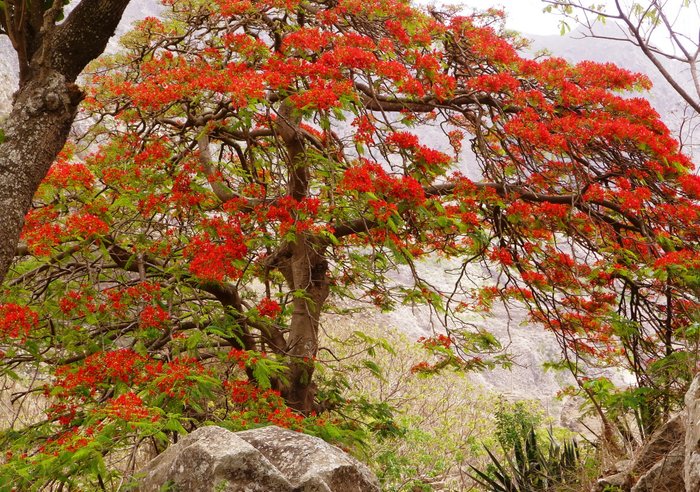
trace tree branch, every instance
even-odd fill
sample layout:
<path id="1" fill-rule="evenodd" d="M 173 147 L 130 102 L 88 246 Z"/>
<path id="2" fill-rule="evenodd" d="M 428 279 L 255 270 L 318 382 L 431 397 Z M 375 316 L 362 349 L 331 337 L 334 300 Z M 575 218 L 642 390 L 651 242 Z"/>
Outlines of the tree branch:
<path id="1" fill-rule="evenodd" d="M 643 232 L 644 226 L 640 220 L 626 212 L 619 206 L 607 200 L 596 200 L 582 201 L 580 194 L 551 195 L 533 192 L 519 186 L 509 186 L 502 183 L 483 182 L 473 183 L 474 187 L 484 189 L 492 189 L 500 196 L 512 195 L 527 202 L 561 204 L 574 206 L 586 204 L 585 209 L 590 212 L 588 204 L 597 205 L 623 216 L 631 225 L 623 224 L 610 217 L 599 214 L 602 220 L 622 228 Z M 365 233 L 380 226 L 379 222 L 366 218 L 360 218 L 333 226 L 335 238 L 340 238 L 354 234 Z M 447 196 L 454 194 L 457 185 L 453 183 L 444 183 L 423 188 L 426 197 Z"/>
<path id="2" fill-rule="evenodd" d="M 47 63 L 49 67 L 63 74 L 67 81 L 74 81 L 88 63 L 98 57 L 104 50 L 109 40 L 113 35 L 130 0 L 82 0 L 73 10 L 64 22 L 52 28 L 42 47 L 43 51 L 41 58 L 37 61 L 42 64 Z M 39 68 L 34 66 L 36 62 L 32 59 L 32 68 Z"/>

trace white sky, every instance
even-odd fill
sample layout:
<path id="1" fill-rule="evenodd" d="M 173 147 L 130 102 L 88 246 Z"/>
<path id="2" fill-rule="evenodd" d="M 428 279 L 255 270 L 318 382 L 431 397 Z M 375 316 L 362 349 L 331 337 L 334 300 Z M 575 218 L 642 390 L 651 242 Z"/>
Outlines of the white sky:
<path id="1" fill-rule="evenodd" d="M 436 1 L 434 0 L 429 3 L 442 4 L 452 4 L 463 5 L 467 9 L 485 9 L 490 7 L 503 8 L 507 14 L 507 27 L 524 33 L 537 34 L 558 34 L 559 30 L 558 23 L 560 19 L 558 15 L 542 13 L 545 5 L 541 0 L 452 0 Z"/>
<path id="2" fill-rule="evenodd" d="M 503 8 L 507 14 L 507 27 L 524 33 L 546 35 L 560 34 L 559 21 L 563 18 L 555 13 L 542 13 L 547 4 L 540 0 L 418 0 L 419 3 L 451 4 L 463 5 L 467 9 L 485 9 L 491 7 Z M 688 35 L 697 42 L 700 23 L 700 8 L 696 7 L 681 10 L 682 15 L 674 19 L 674 26 Z M 671 15 L 678 10 L 681 0 L 668 0 L 664 2 L 668 8 L 667 12 Z M 611 4 L 611 0 L 592 0 L 584 3 Z M 623 0 L 622 5 L 629 5 L 634 0 Z M 569 25 L 573 30 L 576 26 L 574 21 L 569 21 Z"/>

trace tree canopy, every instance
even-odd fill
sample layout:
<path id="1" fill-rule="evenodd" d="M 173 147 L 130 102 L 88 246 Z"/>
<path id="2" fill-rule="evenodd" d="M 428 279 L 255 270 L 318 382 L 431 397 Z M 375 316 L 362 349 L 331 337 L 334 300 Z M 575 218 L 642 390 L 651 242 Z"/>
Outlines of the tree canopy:
<path id="1" fill-rule="evenodd" d="M 424 342 L 434 353 L 414 370 L 477 369 L 496 360 L 497 341 L 465 323 L 465 313 L 504 301 L 524 304 L 531 320 L 556 334 L 564 353 L 564 363 L 608 423 L 601 380 L 590 380 L 586 368 L 608 366 L 631 370 L 638 382 L 618 408 L 637 412 L 644 430 L 652 430 L 676 403 L 697 365 L 700 180 L 649 102 L 629 93 L 649 88 L 647 78 L 612 65 L 525 56 L 519 51 L 527 42 L 502 28 L 503 12 L 494 10 L 468 15 L 436 7 L 424 12 L 403 1 L 168 0 L 168 20 L 148 18 L 123 40 L 125 50 L 92 66 L 85 112 L 93 128 L 62 151 L 36 195 L 22 235 L 29 251 L 14 263 L 0 311 L 4 374 L 32 369 L 41 374 L 27 394 L 42 390 L 51 403 L 45 418 L 13 446 L 19 458 L 7 462 L 13 473 L 46 462 L 65 471 L 65 477 L 106 471 L 83 466 L 74 456 L 92 463 L 148 434 L 167 444 L 166 432 L 216 421 L 237 429 L 251 424 L 250 405 L 273 405 L 258 418 L 322 433 L 328 416 L 344 406 L 341 388 L 317 383 L 314 372 L 324 358 L 319 335 L 324 313 L 340 299 L 367 302 L 387 310 L 399 303 L 425 304 L 444 319 L 444 332 Z M 463 266 L 452 291 L 441 291 L 420 275 L 417 262 L 432 255 L 454 258 Z M 477 261 L 495 273 L 491 285 L 474 286 L 465 267 Z M 413 286 L 396 286 L 388 276 L 400 264 L 413 273 Z M 460 169 L 470 155 L 478 163 L 480 179 L 469 179 Z"/>

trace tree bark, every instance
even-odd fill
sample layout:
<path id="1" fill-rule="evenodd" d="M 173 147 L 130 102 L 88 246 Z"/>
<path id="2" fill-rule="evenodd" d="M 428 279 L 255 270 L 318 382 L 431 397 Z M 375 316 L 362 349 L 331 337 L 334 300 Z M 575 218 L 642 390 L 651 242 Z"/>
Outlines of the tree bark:
<path id="1" fill-rule="evenodd" d="M 318 335 L 320 318 L 323 306 L 329 295 L 328 263 L 324 256 L 324 250 L 308 237 L 299 238 L 291 247 L 291 254 L 285 266 L 281 270 L 294 292 L 293 309 L 288 338 L 286 352 L 290 359 L 288 376 L 289 380 L 288 385 L 281 391 L 289 407 L 304 413 L 309 413 L 314 409 L 315 387 L 312 380 L 318 348 Z"/>
<path id="2" fill-rule="evenodd" d="M 280 389 L 289 407 L 306 414 L 310 413 L 315 407 L 315 386 L 312 380 L 316 355 L 318 351 L 318 334 L 321 311 L 329 294 L 328 263 L 325 257 L 326 245 L 321 239 L 311 234 L 299 233 L 294 240 L 287 243 L 280 249 L 274 260 L 273 266 L 283 274 L 293 295 L 293 310 L 288 333 L 285 353 L 290 359 L 287 377 L 289 382 Z M 280 104 L 275 130 L 286 148 L 289 180 L 289 196 L 300 201 L 307 197 L 309 193 L 310 172 L 304 145 L 303 134 L 300 127 L 301 117 L 291 103 L 285 100 Z"/>
<path id="3" fill-rule="evenodd" d="M 13 36 L 23 38 L 14 46 L 37 46 L 28 54 L 32 57 L 20 63 L 22 69 L 20 87 L 15 95 L 11 113 L 3 125 L 4 139 L 0 144 L 0 282 L 4 279 L 15 254 L 21 231 L 33 196 L 56 156 L 64 145 L 83 95 L 75 81 L 87 64 L 103 52 L 109 39 L 114 33 L 129 0 L 82 0 L 61 24 L 55 24 L 56 10 L 52 7 L 45 11 L 42 28 L 38 31 L 34 27 L 26 25 Z"/>

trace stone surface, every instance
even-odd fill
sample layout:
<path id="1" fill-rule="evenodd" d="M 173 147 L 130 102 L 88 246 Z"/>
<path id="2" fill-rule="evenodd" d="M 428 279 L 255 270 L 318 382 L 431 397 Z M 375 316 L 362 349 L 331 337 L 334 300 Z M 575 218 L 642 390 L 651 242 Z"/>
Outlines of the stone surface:
<path id="1" fill-rule="evenodd" d="M 683 471 L 685 454 L 683 444 L 675 448 L 655 464 L 644 474 L 639 479 L 636 484 L 632 487 L 631 492 L 685 492 L 686 488 L 684 482 Z"/>
<path id="2" fill-rule="evenodd" d="M 17 90 L 18 84 L 18 70 L 16 58 L 12 56 L 13 53 L 11 44 L 7 36 L 0 36 L 0 126 L 5 118 L 10 113 L 13 93 Z"/>
<path id="3" fill-rule="evenodd" d="M 656 464 L 665 457 L 673 450 L 684 443 L 686 432 L 686 417 L 684 413 L 680 413 L 665 424 L 647 439 L 641 448 L 635 453 L 630 472 L 634 478 L 640 477 L 645 474 Z"/>
<path id="4" fill-rule="evenodd" d="M 683 492 L 683 476 L 684 444 L 686 433 L 686 415 L 681 413 L 670 420 L 647 439 L 644 443 L 635 453 L 631 461 L 620 464 L 615 473 L 598 480 L 595 488 L 596 492 L 601 492 L 607 488 L 614 487 L 621 491 L 648 492 L 656 491 L 677 492 Z M 661 488 L 653 488 L 658 484 L 668 484 L 669 489 Z"/>
<path id="5" fill-rule="evenodd" d="M 685 439 L 685 458 L 684 471 L 687 492 L 695 492 L 700 491 L 700 374 L 698 374 L 693 381 L 685 397 L 686 410 L 687 414 L 687 429 Z"/>
<path id="6" fill-rule="evenodd" d="M 187 492 L 379 492 L 378 482 L 367 467 L 335 447 L 317 438 L 276 427 L 269 427 L 236 433 L 214 426 L 209 426 L 198 429 L 185 437 L 153 460 L 137 475 L 139 492 L 153 492 L 165 490 Z"/>
<path id="7" fill-rule="evenodd" d="M 596 485 L 594 488 L 594 492 L 601 492 L 612 489 L 626 491 L 630 490 L 631 475 L 625 471 L 621 472 L 606 476 L 597 480 Z"/>
<path id="8" fill-rule="evenodd" d="M 318 438 L 294 432 L 273 426 L 235 433 L 237 437 L 247 442 L 259 451 L 289 480 L 293 487 L 307 486 L 302 490 L 324 490 L 348 492 L 359 492 L 379 490 L 376 479 L 366 467 L 339 449 Z M 307 488 L 312 484 L 318 484 L 318 488 Z M 322 483 L 327 485 L 328 489 L 320 488 Z"/>

